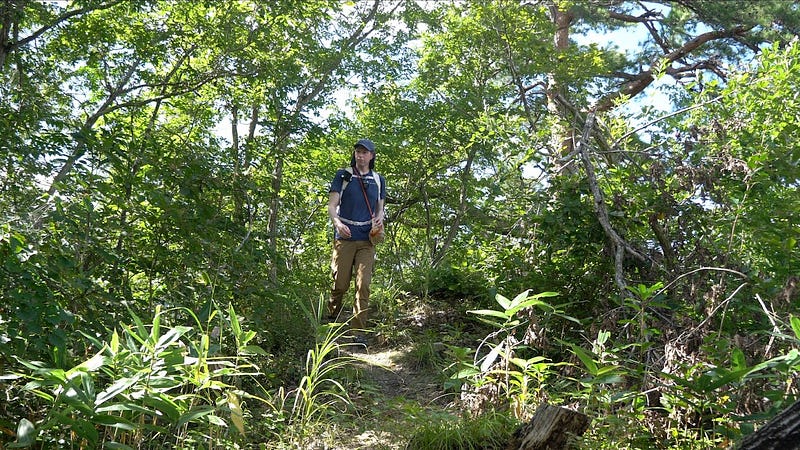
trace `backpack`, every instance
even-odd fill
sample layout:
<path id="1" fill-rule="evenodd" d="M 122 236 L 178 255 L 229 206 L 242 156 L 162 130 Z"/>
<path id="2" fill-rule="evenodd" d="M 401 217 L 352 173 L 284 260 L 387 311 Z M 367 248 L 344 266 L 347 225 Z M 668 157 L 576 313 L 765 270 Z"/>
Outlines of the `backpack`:
<path id="1" fill-rule="evenodd" d="M 345 177 L 342 184 L 342 188 L 340 192 L 339 202 L 341 203 L 341 199 L 345 190 L 349 183 L 353 174 L 353 166 L 343 169 L 350 174 L 350 177 Z M 380 200 L 381 188 L 381 176 L 376 171 L 372 170 L 374 177 L 378 190 L 378 200 Z"/>

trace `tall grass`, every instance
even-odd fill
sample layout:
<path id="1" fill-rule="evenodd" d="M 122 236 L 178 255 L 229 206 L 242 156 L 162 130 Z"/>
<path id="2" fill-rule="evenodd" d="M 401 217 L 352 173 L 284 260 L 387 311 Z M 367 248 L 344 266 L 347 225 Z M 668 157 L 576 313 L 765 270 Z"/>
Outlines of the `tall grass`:
<path id="1" fill-rule="evenodd" d="M 347 343 L 347 335 L 351 332 L 347 323 L 323 323 L 322 314 L 325 299 L 321 296 L 314 309 L 301 302 L 301 306 L 310 324 L 316 331 L 316 340 L 313 348 L 308 351 L 305 364 L 305 371 L 296 388 L 289 391 L 284 394 L 280 394 L 283 412 L 288 418 L 288 425 L 280 439 L 290 445 L 302 446 L 308 443 L 308 439 L 315 436 L 320 424 L 333 414 L 341 415 L 353 406 L 342 380 L 346 375 L 347 371 L 358 358 L 349 355 L 346 350 L 357 344 Z"/>

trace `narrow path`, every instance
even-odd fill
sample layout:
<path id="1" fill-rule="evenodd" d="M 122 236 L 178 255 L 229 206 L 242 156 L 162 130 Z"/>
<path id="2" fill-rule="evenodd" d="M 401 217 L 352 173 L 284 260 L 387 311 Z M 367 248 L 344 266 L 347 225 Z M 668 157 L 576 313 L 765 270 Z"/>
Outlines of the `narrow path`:
<path id="1" fill-rule="evenodd" d="M 331 431 L 337 436 L 324 439 L 328 444 L 313 450 L 405 450 L 407 444 L 423 425 L 430 425 L 433 421 L 444 420 L 461 415 L 455 406 L 457 393 L 445 392 L 443 369 L 448 357 L 444 352 L 444 344 L 431 342 L 432 336 L 445 336 L 460 318 L 451 311 L 434 309 L 430 303 L 421 303 L 410 309 L 400 318 L 395 318 L 393 322 L 397 328 L 406 331 L 400 339 L 388 341 L 377 338 L 378 343 L 370 346 L 364 351 L 357 351 L 349 346 L 343 351 L 346 355 L 355 358 L 353 365 L 356 375 L 352 385 L 348 387 L 348 394 L 353 406 L 352 414 L 344 424 L 332 425 Z"/>
<path id="2" fill-rule="evenodd" d="M 404 450 L 409 438 L 432 411 L 443 414 L 447 412 L 450 397 L 444 394 L 440 376 L 433 370 L 418 370 L 408 364 L 410 348 L 370 347 L 367 351 L 351 353 L 358 360 L 353 364 L 358 371 L 362 388 L 359 392 L 350 392 L 350 397 L 358 412 L 354 424 L 355 432 L 345 437 L 333 447 L 326 447 L 325 450 Z"/>
<path id="3" fill-rule="evenodd" d="M 416 370 L 403 361 L 407 361 L 408 350 L 385 348 L 383 349 L 370 349 L 366 352 L 357 355 L 361 361 L 356 365 L 364 371 L 365 377 L 377 386 L 382 394 L 388 398 L 401 397 L 411 401 L 416 401 L 424 406 L 442 397 L 442 385 L 430 371 Z"/>

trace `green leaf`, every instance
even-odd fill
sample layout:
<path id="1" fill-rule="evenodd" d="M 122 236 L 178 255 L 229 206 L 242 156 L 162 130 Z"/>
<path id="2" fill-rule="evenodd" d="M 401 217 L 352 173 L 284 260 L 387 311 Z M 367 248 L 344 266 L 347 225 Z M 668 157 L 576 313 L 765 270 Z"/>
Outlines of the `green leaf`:
<path id="1" fill-rule="evenodd" d="M 494 347 L 485 358 L 480 368 L 482 372 L 487 372 L 500 354 L 504 348 L 502 343 Z"/>
<path id="2" fill-rule="evenodd" d="M 132 318 L 135 324 L 136 328 L 136 333 L 131 329 L 128 330 L 128 334 L 133 337 L 138 341 L 143 344 L 145 343 L 149 336 L 149 334 L 146 329 L 142 320 L 128 307 L 129 314 Z"/>
<path id="3" fill-rule="evenodd" d="M 172 344 L 177 341 L 185 334 L 190 331 L 192 331 L 190 327 L 181 326 L 177 326 L 169 329 L 163 336 L 161 336 L 156 344 L 155 349 L 157 353 L 162 351 Z"/>
<path id="4" fill-rule="evenodd" d="M 255 355 L 268 356 L 269 354 L 263 349 L 259 346 L 255 345 L 249 345 L 241 348 L 240 351 L 243 354 Z"/>
<path id="5" fill-rule="evenodd" d="M 599 375 L 592 380 L 590 384 L 615 384 L 620 383 L 624 381 L 620 374 L 614 372 L 608 373 L 601 375 Z"/>
<path id="6" fill-rule="evenodd" d="M 256 336 L 256 332 L 252 330 L 250 330 L 242 333 L 239 340 L 238 345 L 240 347 L 244 347 L 251 340 Z"/>
<path id="7" fill-rule="evenodd" d="M 215 307 L 213 299 L 213 296 L 209 296 L 208 300 L 204 304 L 200 310 L 198 314 L 198 319 L 204 322 L 209 321 L 213 316 L 213 312 L 215 311 Z"/>
<path id="8" fill-rule="evenodd" d="M 77 372 L 94 372 L 96 371 L 108 362 L 108 358 L 103 355 L 106 349 L 102 349 L 91 358 L 66 372 L 67 378 L 71 378 Z"/>
<path id="9" fill-rule="evenodd" d="M 732 352 L 731 357 L 731 367 L 733 371 L 738 371 L 746 369 L 747 365 L 745 356 L 742 350 L 736 347 Z"/>
<path id="10" fill-rule="evenodd" d="M 800 340 L 800 317 L 795 316 L 791 316 L 790 321 L 791 326 L 794 332 L 797 339 Z"/>
<path id="11" fill-rule="evenodd" d="M 493 310 L 469 310 L 468 313 L 487 316 L 496 317 L 501 319 L 506 320 L 510 319 L 510 316 L 502 312 Z"/>
<path id="12" fill-rule="evenodd" d="M 98 406 L 113 398 L 120 393 L 123 392 L 132 386 L 136 384 L 143 375 L 143 372 L 139 372 L 130 378 L 122 378 L 116 381 L 109 387 L 98 394 L 95 400 L 95 405 Z"/>
<path id="13" fill-rule="evenodd" d="M 521 310 L 532 306 L 536 306 L 541 307 L 548 310 L 553 310 L 552 306 L 546 303 L 534 298 L 529 298 L 524 301 L 517 304 L 507 310 L 506 313 L 507 315 L 512 316 Z"/>
<path id="14" fill-rule="evenodd" d="M 136 425 L 125 418 L 113 415 L 105 414 L 97 414 L 92 417 L 92 419 L 95 423 L 114 428 L 131 431 L 137 429 Z"/>
<path id="15" fill-rule="evenodd" d="M 461 370 L 454 374 L 451 378 L 460 379 L 468 378 L 470 377 L 482 373 L 477 368 L 473 367 L 469 367 Z"/>
<path id="16" fill-rule="evenodd" d="M 242 409 L 241 409 L 239 397 L 232 391 L 228 391 L 227 396 L 227 401 L 231 416 L 231 420 L 239 434 L 245 436 L 245 430 L 244 417 Z"/>
<path id="17" fill-rule="evenodd" d="M 596 373 L 594 379 L 590 382 L 593 384 L 613 384 L 622 382 L 623 380 L 622 376 L 619 371 L 619 367 L 612 365 L 607 366 L 599 367 Z"/>
<path id="18" fill-rule="evenodd" d="M 146 405 L 154 408 L 172 421 L 177 421 L 181 418 L 180 413 L 181 408 L 170 398 L 162 393 L 156 396 L 150 395 L 145 395 L 142 399 L 142 403 Z"/>
<path id="19" fill-rule="evenodd" d="M 511 303 L 509 299 L 504 296 L 500 294 L 497 294 L 495 298 L 497 302 L 504 310 L 508 309 Z"/>
<path id="20" fill-rule="evenodd" d="M 161 305 L 156 305 L 156 310 L 153 318 L 152 323 L 151 331 L 149 337 L 149 343 L 154 344 L 160 340 L 160 334 L 161 312 Z"/>
<path id="21" fill-rule="evenodd" d="M 526 301 L 529 297 L 528 295 L 530 291 L 526 290 L 519 294 L 511 301 L 509 305 L 504 308 L 506 311 L 517 308 L 518 310 L 519 305 Z"/>
<path id="22" fill-rule="evenodd" d="M 581 323 L 581 321 L 580 320 L 576 318 L 565 314 L 560 313 L 556 313 L 554 314 L 558 317 L 564 318 L 562 319 L 568 320 L 580 325 Z"/>
<path id="23" fill-rule="evenodd" d="M 509 359 L 509 362 L 519 368 L 523 370 L 524 370 L 528 367 L 529 361 L 525 359 L 521 358 L 517 358 L 515 357 Z"/>
<path id="24" fill-rule="evenodd" d="M 590 355 L 582 348 L 572 343 L 572 348 L 573 352 L 582 362 L 591 376 L 596 376 L 598 372 L 598 368 L 596 363 Z"/>
<path id="25" fill-rule="evenodd" d="M 540 293 L 534 295 L 533 298 L 538 298 L 536 299 L 542 298 L 546 298 L 558 296 L 559 294 L 558 292 L 548 291 Z"/>
<path id="26" fill-rule="evenodd" d="M 536 356 L 529 359 L 518 358 L 514 357 L 509 360 L 511 363 L 523 370 L 527 370 L 530 367 L 536 364 L 547 360 L 547 358 L 540 356 Z"/>
<path id="27" fill-rule="evenodd" d="M 712 376 L 706 388 L 708 393 L 727 384 L 740 381 L 744 376 L 750 372 L 750 369 L 746 368 L 742 370 L 728 371 L 721 368 L 717 369 L 721 375 L 716 378 Z M 718 375 L 715 372 L 714 375 Z"/>
<path id="28" fill-rule="evenodd" d="M 24 447 L 34 445 L 37 433 L 34 424 L 27 419 L 24 418 L 20 420 L 17 429 L 17 439 L 14 444 L 8 446 L 9 448 L 18 447 Z"/>
<path id="29" fill-rule="evenodd" d="M 88 420 L 79 419 L 74 421 L 71 426 L 71 429 L 78 439 L 84 439 L 88 440 L 90 444 L 89 448 L 96 448 L 99 438 L 99 433 L 94 423 L 93 423 Z"/>
<path id="30" fill-rule="evenodd" d="M 118 412 L 133 411 L 149 415 L 155 415 L 155 411 L 134 403 L 115 403 L 109 405 L 97 408 L 96 412 L 100 413 L 107 412 Z"/>
<path id="31" fill-rule="evenodd" d="M 109 346 L 109 349 L 112 355 L 116 355 L 119 351 L 119 336 L 116 329 L 114 329 Z"/>
<path id="32" fill-rule="evenodd" d="M 213 413 L 215 408 L 211 406 L 207 405 L 203 405 L 194 408 L 182 415 L 181 415 L 176 424 L 177 428 L 187 423 L 192 422 L 198 419 Z"/>
<path id="33" fill-rule="evenodd" d="M 214 414 L 211 414 L 207 416 L 207 418 L 208 422 L 214 425 L 216 425 L 220 427 L 227 427 L 227 423 L 220 417 Z"/>
<path id="34" fill-rule="evenodd" d="M 603 345 L 607 342 L 611 334 L 609 331 L 604 330 L 600 330 L 598 333 L 596 340 L 598 345 L 602 346 Z"/>
<path id="35" fill-rule="evenodd" d="M 235 311 L 232 304 L 229 304 L 228 312 L 232 329 L 237 340 L 238 341 L 242 333 L 242 329 Z"/>

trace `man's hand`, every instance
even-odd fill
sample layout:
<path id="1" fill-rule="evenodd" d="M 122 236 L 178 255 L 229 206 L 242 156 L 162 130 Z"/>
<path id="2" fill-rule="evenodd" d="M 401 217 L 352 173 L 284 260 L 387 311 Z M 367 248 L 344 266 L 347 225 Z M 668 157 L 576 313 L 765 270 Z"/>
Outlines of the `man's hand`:
<path id="1" fill-rule="evenodd" d="M 348 226 L 339 220 L 334 218 L 334 226 L 340 237 L 348 240 L 351 236 L 351 232 Z"/>

